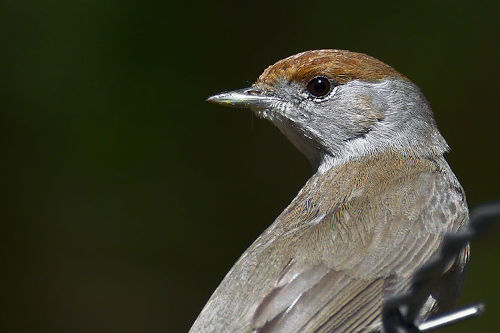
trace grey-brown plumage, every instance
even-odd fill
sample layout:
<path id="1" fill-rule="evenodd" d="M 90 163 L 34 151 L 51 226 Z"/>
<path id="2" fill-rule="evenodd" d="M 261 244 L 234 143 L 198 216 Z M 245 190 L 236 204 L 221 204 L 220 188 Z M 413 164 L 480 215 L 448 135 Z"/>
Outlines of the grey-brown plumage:
<path id="1" fill-rule="evenodd" d="M 464 227 L 468 221 L 468 212 L 464 192 L 442 155 L 446 147 L 431 117 L 421 117 L 430 126 L 428 138 L 418 138 L 418 130 L 412 140 L 418 145 L 425 139 L 433 147 L 408 149 L 406 142 L 377 146 L 383 135 L 370 132 L 379 130 L 375 123 L 372 129 L 349 140 L 378 140 L 375 148 L 367 150 L 359 143 L 340 144 L 330 150 L 319 144 L 309 152 L 311 162 L 317 164 L 317 171 L 309 180 L 291 203 L 274 222 L 242 255 L 216 290 L 191 328 L 191 332 L 368 332 L 381 330 L 381 311 L 384 300 L 409 288 L 411 276 L 416 269 L 431 259 L 438 251 L 444 234 Z M 461 284 L 463 270 L 468 259 L 468 251 L 464 250 L 443 275 L 442 284 L 437 286 L 422 316 L 426 316 L 447 306 L 457 294 Z M 381 112 L 381 119 L 390 120 L 390 104 Z M 332 149 L 358 150 L 359 154 L 346 155 Z M 292 135 L 277 125 L 299 147 L 296 130 Z M 266 94 L 276 102 L 276 86 L 272 86 L 275 91 Z M 363 101 L 363 107 L 379 102 L 368 99 Z M 273 77 L 263 81 L 267 85 L 281 79 Z M 335 100 L 325 107 L 335 113 Z M 414 86 L 402 76 L 396 80 Z M 306 132 L 303 124 L 298 124 L 299 132 Z M 281 110 L 275 105 L 264 110 Z M 254 105 L 249 105 L 261 112 L 265 109 Z M 308 136 L 306 140 L 320 141 Z M 390 80 L 395 76 L 389 71 Z"/>

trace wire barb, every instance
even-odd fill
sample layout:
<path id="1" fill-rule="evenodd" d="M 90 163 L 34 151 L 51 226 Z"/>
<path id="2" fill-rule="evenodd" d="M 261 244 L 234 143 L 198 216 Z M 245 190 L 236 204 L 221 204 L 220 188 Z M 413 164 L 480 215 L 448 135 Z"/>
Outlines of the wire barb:
<path id="1" fill-rule="evenodd" d="M 484 312 L 485 306 L 483 303 L 476 304 L 459 309 L 428 320 L 416 326 L 419 332 L 430 332 L 459 322 L 467 319 L 476 317 L 480 315 Z"/>

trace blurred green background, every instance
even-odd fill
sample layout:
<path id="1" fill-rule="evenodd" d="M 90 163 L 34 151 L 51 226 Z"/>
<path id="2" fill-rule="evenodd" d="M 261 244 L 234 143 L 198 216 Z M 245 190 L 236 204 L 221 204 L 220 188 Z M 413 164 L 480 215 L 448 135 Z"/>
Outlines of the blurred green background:
<path id="1" fill-rule="evenodd" d="M 499 1 L 342 1 L 277 1 L 215 2 L 129 1 L 5 1 L 0 2 L 0 112 L 3 194 L 0 236 L 2 256 L 0 327 L 1 332 L 186 332 L 216 286 L 239 255 L 293 198 L 312 172 L 307 162 L 270 123 L 255 119 L 248 111 L 222 108 L 203 102 L 209 94 L 250 85 L 265 67 L 284 57 L 307 49 L 340 48 L 368 53 L 394 66 L 418 84 L 431 102 L 438 123 L 452 150 L 447 158 L 467 191 L 470 206 L 500 197 L 499 116 L 500 83 Z M 485 300 L 488 312 L 482 317 L 454 327 L 450 332 L 497 331 L 500 308 L 498 232 L 473 245 L 471 264 L 462 303 Z"/>

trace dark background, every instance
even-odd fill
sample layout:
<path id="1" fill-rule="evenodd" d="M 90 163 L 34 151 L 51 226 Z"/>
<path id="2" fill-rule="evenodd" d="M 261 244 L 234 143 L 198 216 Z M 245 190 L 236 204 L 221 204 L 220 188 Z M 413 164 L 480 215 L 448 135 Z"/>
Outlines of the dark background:
<path id="1" fill-rule="evenodd" d="M 307 162 L 270 123 L 255 119 L 248 111 L 222 108 L 203 102 L 209 94 L 250 85 L 268 64 L 305 49 L 340 48 L 368 53 L 394 66 L 418 84 L 431 102 L 441 130 L 453 150 L 447 157 L 467 193 L 470 206 L 500 197 L 498 140 L 499 122 L 499 1 L 323 1 L 280 2 L 142 1 L 5 1 L 0 2 L 0 122 L 2 187 L 0 243 L 2 253 L 0 331 L 6 332 L 185 332 L 232 263 L 289 202 L 312 173 Z M 485 300 L 488 312 L 482 317 L 457 326 L 449 332 L 490 332 L 498 330 L 500 307 L 498 280 L 499 231 L 473 244 L 471 264 L 462 303 Z"/>

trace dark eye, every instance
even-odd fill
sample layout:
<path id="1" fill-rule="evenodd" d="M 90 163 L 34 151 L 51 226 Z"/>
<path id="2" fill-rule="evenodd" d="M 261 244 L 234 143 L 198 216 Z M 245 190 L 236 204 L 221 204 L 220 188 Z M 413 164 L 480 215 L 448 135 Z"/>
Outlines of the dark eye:
<path id="1" fill-rule="evenodd" d="M 316 77 L 314 78 L 308 83 L 307 88 L 308 92 L 312 95 L 316 97 L 322 97 L 326 95 L 330 92 L 331 88 L 331 84 L 328 78 L 319 76 L 321 77 Z"/>

